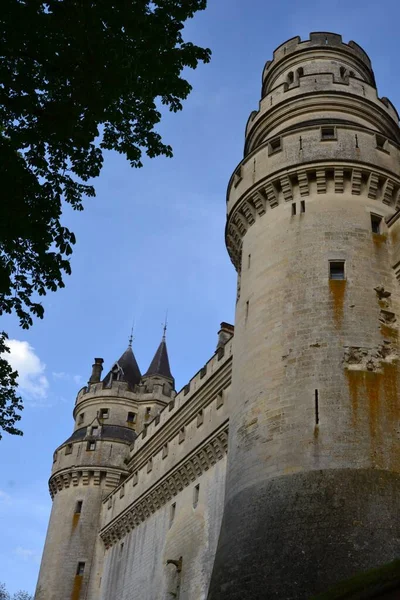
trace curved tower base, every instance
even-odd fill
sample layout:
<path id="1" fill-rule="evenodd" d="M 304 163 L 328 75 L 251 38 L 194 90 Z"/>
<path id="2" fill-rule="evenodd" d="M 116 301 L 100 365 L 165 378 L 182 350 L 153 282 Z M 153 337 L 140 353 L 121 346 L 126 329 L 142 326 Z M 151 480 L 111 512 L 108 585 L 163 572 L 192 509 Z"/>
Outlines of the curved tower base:
<path id="1" fill-rule="evenodd" d="M 339 469 L 304 473 L 280 477 L 245 489 L 226 504 L 208 600 L 256 600 L 278 598 L 282 600 L 305 600 L 360 572 L 388 563 L 400 556 L 400 476 L 380 470 Z"/>

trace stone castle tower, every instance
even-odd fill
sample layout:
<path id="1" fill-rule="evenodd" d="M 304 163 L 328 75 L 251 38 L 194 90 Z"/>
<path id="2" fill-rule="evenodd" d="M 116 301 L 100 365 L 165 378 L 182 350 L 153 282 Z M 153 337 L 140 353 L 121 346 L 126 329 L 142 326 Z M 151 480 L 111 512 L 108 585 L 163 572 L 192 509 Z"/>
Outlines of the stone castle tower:
<path id="1" fill-rule="evenodd" d="M 216 352 L 179 393 L 175 392 L 164 337 L 148 370 L 142 377 L 130 346 L 101 381 L 102 359 L 96 359 L 89 384 L 78 393 L 74 411 L 75 433 L 56 450 L 50 483 L 53 505 L 35 600 L 222 600 L 307 599 L 352 576 L 400 557 L 400 430 L 398 321 L 400 313 L 400 134 L 397 112 L 388 99 L 379 97 L 369 57 L 355 42 L 344 43 L 338 34 L 313 32 L 306 42 L 294 37 L 278 47 L 264 69 L 259 110 L 251 113 L 246 128 L 244 155 L 228 185 L 226 243 L 239 277 L 235 325 L 221 324 Z"/>
<path id="2" fill-rule="evenodd" d="M 400 134 L 397 111 L 387 98 L 379 98 L 369 57 L 355 42 L 343 43 L 340 35 L 314 32 L 306 42 L 295 36 L 277 48 L 263 70 L 260 109 L 250 115 L 246 129 L 244 156 L 228 184 L 226 243 L 240 280 L 235 326 L 225 510 L 209 596 L 210 600 L 231 600 L 238 598 L 306 598 L 339 580 L 400 556 L 400 481 L 398 329 L 400 291 L 395 272 L 400 256 L 391 252 L 386 221 L 398 207 L 400 182 Z"/>
<path id="3" fill-rule="evenodd" d="M 127 464 L 131 445 L 140 430 L 175 396 L 174 379 L 171 374 L 166 344 L 165 334 L 147 372 L 142 377 L 129 341 L 129 346 L 101 382 L 103 359 L 96 357 L 88 385 L 78 393 L 73 414 L 75 422 L 74 433 L 54 452 L 52 472 L 49 483 L 53 503 L 36 593 L 35 600 L 75 600 L 86 598 L 97 598 L 103 565 L 104 548 L 97 543 L 103 498 L 129 475 Z"/>

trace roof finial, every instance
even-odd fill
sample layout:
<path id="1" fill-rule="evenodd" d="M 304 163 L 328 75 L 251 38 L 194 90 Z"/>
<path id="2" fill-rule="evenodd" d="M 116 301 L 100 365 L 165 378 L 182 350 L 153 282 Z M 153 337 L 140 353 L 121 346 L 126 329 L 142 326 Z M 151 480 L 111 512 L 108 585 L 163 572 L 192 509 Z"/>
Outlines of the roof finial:
<path id="1" fill-rule="evenodd" d="M 165 320 L 163 326 L 163 340 L 165 340 L 167 327 L 168 320 L 167 322 L 168 316 L 168 308 L 166 311 Z"/>
<path id="2" fill-rule="evenodd" d="M 131 330 L 131 334 L 130 334 L 128 347 L 131 348 L 132 348 L 132 343 L 134 338 L 133 334 L 135 321 L 134 323 L 134 320 L 132 326 Z"/>

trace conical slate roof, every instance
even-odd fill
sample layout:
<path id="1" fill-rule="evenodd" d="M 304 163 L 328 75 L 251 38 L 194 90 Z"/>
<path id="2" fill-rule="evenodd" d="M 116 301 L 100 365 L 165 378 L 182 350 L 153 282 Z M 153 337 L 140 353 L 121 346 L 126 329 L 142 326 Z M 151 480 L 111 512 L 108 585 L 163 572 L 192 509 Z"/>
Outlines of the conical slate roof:
<path id="1" fill-rule="evenodd" d="M 173 380 L 173 377 L 171 373 L 170 368 L 165 336 L 163 336 L 162 340 L 155 354 L 147 371 L 144 376 L 146 377 L 148 376 L 157 375 Z"/>
<path id="2" fill-rule="evenodd" d="M 115 362 L 112 368 L 103 380 L 103 384 L 107 385 L 114 379 L 127 382 L 132 387 L 140 382 L 141 377 L 141 373 L 131 347 L 130 345 L 117 362 Z"/>

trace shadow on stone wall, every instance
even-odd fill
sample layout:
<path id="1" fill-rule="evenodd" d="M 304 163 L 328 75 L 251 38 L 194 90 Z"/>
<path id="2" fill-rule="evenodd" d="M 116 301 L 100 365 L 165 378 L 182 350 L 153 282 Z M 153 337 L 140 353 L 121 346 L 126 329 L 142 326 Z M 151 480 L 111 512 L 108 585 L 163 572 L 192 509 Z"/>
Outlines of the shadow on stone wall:
<path id="1" fill-rule="evenodd" d="M 383 566 L 358 574 L 352 578 L 338 584 L 330 590 L 312 598 L 311 600 L 366 600 L 371 599 L 392 600 L 396 600 L 400 599 L 400 559 Z"/>

